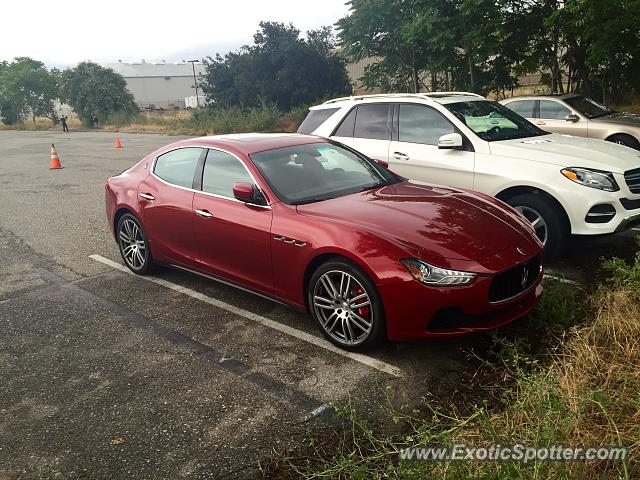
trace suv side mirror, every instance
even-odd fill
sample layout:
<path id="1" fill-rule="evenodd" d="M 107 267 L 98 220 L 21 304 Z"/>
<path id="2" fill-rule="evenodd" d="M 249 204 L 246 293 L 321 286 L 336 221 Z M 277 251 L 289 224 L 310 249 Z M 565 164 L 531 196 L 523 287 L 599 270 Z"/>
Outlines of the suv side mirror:
<path id="1" fill-rule="evenodd" d="M 233 193 L 235 198 L 240 201 L 247 203 L 254 202 L 255 200 L 255 186 L 252 184 L 244 182 L 237 182 L 233 184 Z"/>
<path id="2" fill-rule="evenodd" d="M 440 137 L 438 141 L 438 149 L 459 149 L 463 147 L 463 141 L 462 136 L 458 133 L 449 133 L 451 134 L 446 134 Z"/>
<path id="3" fill-rule="evenodd" d="M 580 119 L 578 115 L 574 114 L 570 114 L 565 117 L 565 119 L 566 121 L 571 122 L 578 122 Z"/>

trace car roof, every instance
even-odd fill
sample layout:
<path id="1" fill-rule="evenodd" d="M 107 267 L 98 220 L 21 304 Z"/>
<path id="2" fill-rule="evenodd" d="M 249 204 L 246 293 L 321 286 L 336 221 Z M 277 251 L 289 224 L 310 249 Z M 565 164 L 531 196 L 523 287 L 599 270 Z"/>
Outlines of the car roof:
<path id="1" fill-rule="evenodd" d="M 197 146 L 213 148 L 219 148 L 247 155 L 259 152 L 278 148 L 305 144 L 326 142 L 327 140 L 321 137 L 295 133 L 243 133 L 239 134 L 231 134 L 207 136 L 185 140 L 172 144 L 173 147 L 190 146 Z"/>
<path id="2" fill-rule="evenodd" d="M 466 101 L 486 101 L 486 98 L 474 93 L 466 92 L 427 92 L 425 93 L 397 93 L 361 95 L 337 98 L 329 100 L 319 105 L 310 108 L 310 110 L 317 110 L 335 108 L 339 108 L 346 105 L 363 103 L 398 102 L 416 102 L 428 104 L 433 103 L 445 104 Z"/>

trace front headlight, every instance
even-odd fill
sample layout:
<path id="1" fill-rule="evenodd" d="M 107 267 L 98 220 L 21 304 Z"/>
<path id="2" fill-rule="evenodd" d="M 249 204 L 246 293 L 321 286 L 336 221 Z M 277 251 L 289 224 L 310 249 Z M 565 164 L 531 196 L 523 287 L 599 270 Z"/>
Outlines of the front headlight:
<path id="1" fill-rule="evenodd" d="M 614 192 L 620 190 L 611 172 L 606 172 L 574 167 L 562 169 L 561 173 L 567 178 L 575 182 L 589 187 L 611 192 Z"/>
<path id="2" fill-rule="evenodd" d="M 465 272 L 441 268 L 413 258 L 409 258 L 400 260 L 407 270 L 419 281 L 425 284 L 433 286 L 456 286 L 471 284 L 477 275 L 475 273 Z"/>

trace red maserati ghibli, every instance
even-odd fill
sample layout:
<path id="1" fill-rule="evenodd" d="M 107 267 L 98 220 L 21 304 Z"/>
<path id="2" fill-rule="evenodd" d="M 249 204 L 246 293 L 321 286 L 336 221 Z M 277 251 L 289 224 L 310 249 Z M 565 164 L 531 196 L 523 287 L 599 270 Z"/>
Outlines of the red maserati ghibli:
<path id="1" fill-rule="evenodd" d="M 346 349 L 360 349 L 388 338 L 392 340 L 450 336 L 494 328 L 526 314 L 541 299 L 542 247 L 528 222 L 504 203 L 482 194 L 440 186 L 416 184 L 398 176 L 354 150 L 327 139 L 295 134 L 240 134 L 184 140 L 159 149 L 128 170 L 106 181 L 106 214 L 126 265 L 135 273 L 147 274 L 154 264 L 169 265 L 200 274 L 311 312 L 327 339 Z"/>

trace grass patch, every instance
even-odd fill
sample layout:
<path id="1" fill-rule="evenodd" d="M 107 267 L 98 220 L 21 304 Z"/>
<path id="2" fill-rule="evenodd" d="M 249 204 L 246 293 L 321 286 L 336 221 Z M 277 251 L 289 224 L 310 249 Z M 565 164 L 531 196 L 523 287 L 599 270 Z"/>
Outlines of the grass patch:
<path id="1" fill-rule="evenodd" d="M 232 108 L 208 108 L 192 111 L 162 112 L 149 112 L 130 115 L 118 113 L 111 115 L 103 125 L 103 129 L 134 133 L 141 132 L 194 135 L 208 135 L 249 132 L 295 132 L 306 114 L 307 108 L 297 109 L 291 112 L 283 112 L 273 105 L 264 104 L 259 107 L 244 109 L 236 107 Z"/>
<path id="2" fill-rule="evenodd" d="M 205 108 L 198 110 L 185 110 L 161 112 L 113 112 L 100 126 L 100 130 L 134 133 L 163 133 L 171 135 L 208 135 L 249 132 L 295 132 L 307 113 L 307 107 L 301 107 L 289 112 L 283 112 L 273 105 L 265 104 L 258 107 L 248 109 L 234 108 Z M 54 124 L 48 119 L 38 118 L 34 124 L 31 120 L 8 126 L 0 124 L 0 129 L 27 130 L 56 130 L 62 128 L 59 123 Z M 67 122 L 71 130 L 86 130 L 74 115 Z"/>
<path id="3" fill-rule="evenodd" d="M 546 280 L 546 298 L 520 328 L 520 337 L 508 332 L 494 335 L 482 369 L 492 383 L 469 397 L 457 395 L 455 404 L 448 399 L 424 398 L 420 407 L 409 412 L 388 406 L 386 416 L 402 427 L 395 433 L 388 433 L 390 429 L 372 425 L 363 419 L 351 403 L 335 409 L 347 427 L 312 435 L 306 447 L 286 454 L 281 458 L 273 474 L 275 478 L 336 479 L 496 479 L 588 479 L 639 478 L 637 459 L 640 454 L 640 255 L 634 261 L 610 260 L 603 265 L 612 278 L 595 293 L 587 296 L 566 283 Z M 399 459 L 399 450 L 409 447 L 466 445 L 477 447 L 499 444 L 505 446 L 517 443 L 539 447 L 557 445 L 591 447 L 621 445 L 628 448 L 627 461 L 553 462 L 534 462 L 526 464 L 516 462 L 416 461 Z"/>

